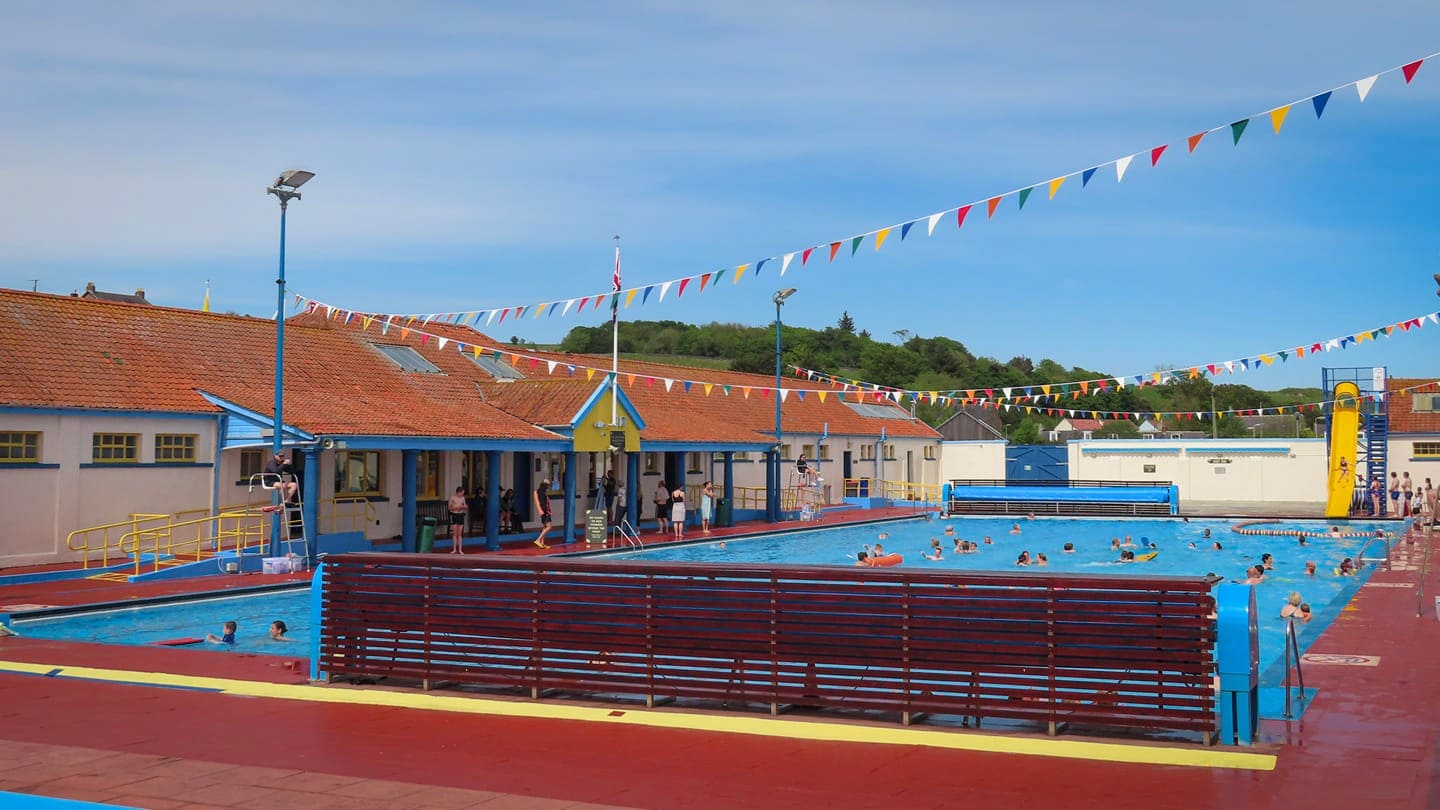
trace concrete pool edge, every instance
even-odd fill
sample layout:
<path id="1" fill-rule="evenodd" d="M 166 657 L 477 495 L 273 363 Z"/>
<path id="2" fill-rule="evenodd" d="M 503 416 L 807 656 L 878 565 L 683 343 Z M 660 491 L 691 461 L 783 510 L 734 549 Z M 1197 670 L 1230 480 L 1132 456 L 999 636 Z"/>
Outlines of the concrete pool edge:
<path id="1" fill-rule="evenodd" d="M 685 711 L 585 706 L 415 692 L 338 688 L 56 664 L 0 660 L 0 674 L 96 681 L 141 687 L 212 692 L 225 695 L 317 703 L 350 704 L 536 719 L 562 720 L 773 737 L 812 741 L 922 746 L 955 750 L 1141 764 L 1260 771 L 1275 770 L 1276 754 L 1198 746 L 1156 745 L 896 727 Z"/>

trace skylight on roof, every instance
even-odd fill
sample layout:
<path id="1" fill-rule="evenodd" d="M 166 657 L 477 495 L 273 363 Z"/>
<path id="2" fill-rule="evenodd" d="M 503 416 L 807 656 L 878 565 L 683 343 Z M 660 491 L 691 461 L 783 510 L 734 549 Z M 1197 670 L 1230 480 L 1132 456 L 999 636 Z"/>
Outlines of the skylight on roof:
<path id="1" fill-rule="evenodd" d="M 900 408 L 886 405 L 850 402 L 846 401 L 845 404 L 860 415 L 875 418 L 902 420 L 907 420 L 911 418 L 909 413 Z"/>
<path id="2" fill-rule="evenodd" d="M 525 377 L 511 364 L 497 360 L 492 354 L 482 354 L 477 356 L 472 352 L 465 352 L 465 356 L 481 369 L 498 380 L 512 380 Z"/>
<path id="3" fill-rule="evenodd" d="M 411 347 L 401 345 L 370 343 L 374 348 L 406 372 L 437 374 L 443 373 L 439 368 L 427 360 Z"/>

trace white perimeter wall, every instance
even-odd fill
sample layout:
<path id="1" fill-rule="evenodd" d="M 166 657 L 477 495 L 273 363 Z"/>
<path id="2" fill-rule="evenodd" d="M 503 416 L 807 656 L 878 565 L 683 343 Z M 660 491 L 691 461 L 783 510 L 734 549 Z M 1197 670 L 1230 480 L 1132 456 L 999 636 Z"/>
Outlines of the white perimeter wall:
<path id="1" fill-rule="evenodd" d="M 213 418 L 115 416 L 77 412 L 58 414 L 24 414 L 0 413 L 0 431 L 41 432 L 40 465 L 0 465 L 0 512 L 5 516 L 0 526 L 0 566 L 46 563 L 78 558 L 66 548 L 66 536 L 75 529 L 120 521 L 132 513 L 167 513 L 211 504 L 217 421 Z M 138 433 L 139 464 L 91 465 L 93 433 Z M 154 465 L 154 438 L 157 433 L 196 434 L 196 465 Z"/>
<path id="2" fill-rule="evenodd" d="M 999 440 L 987 441 L 944 441 L 941 446 L 941 482 L 957 479 L 989 479 L 1002 480 L 1006 478 L 1006 442 Z"/>
<path id="3" fill-rule="evenodd" d="M 1182 506 L 1188 500 L 1253 502 L 1280 501 L 1323 503 L 1326 498 L 1327 463 L 1326 442 L 1322 439 L 1194 439 L 1190 440 L 1096 440 L 1072 442 L 1068 444 L 1069 478 L 1078 480 L 1170 481 L 1178 486 Z"/>

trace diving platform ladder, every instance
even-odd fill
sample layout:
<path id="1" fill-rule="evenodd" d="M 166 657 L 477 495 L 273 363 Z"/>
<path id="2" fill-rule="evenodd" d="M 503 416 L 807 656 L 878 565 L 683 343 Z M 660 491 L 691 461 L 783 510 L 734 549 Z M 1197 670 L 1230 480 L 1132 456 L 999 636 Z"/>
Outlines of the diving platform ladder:
<path id="1" fill-rule="evenodd" d="M 819 521 L 823 517 L 825 497 L 821 486 L 823 479 L 812 469 L 801 470 L 792 468 L 790 474 L 787 488 L 792 508 L 784 511 L 794 511 L 801 521 Z"/>
<path id="2" fill-rule="evenodd" d="M 272 493 L 271 505 L 259 507 L 261 511 L 275 514 L 280 523 L 280 547 L 270 548 L 270 556 L 288 556 L 302 558 L 309 569 L 311 562 L 308 557 L 307 528 L 304 521 L 304 513 L 301 488 L 293 473 L 258 473 L 251 476 L 248 491 L 253 492 L 257 486 Z M 263 548 L 269 543 L 262 543 Z"/>

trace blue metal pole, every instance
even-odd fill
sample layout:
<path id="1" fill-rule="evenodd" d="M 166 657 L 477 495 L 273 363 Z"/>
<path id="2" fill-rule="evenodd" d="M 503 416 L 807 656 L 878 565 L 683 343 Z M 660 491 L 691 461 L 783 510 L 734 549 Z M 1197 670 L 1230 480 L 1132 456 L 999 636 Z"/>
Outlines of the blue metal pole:
<path id="1" fill-rule="evenodd" d="M 274 385 L 274 416 L 272 446 L 272 454 L 279 454 L 283 448 L 283 381 L 285 282 L 285 250 L 287 202 L 282 196 L 280 203 L 281 214 L 277 292 L 276 329 L 276 355 Z M 272 527 L 271 551 L 279 549 L 281 522 L 285 518 L 283 510 L 278 512 Z M 279 486 L 275 491 L 274 502 L 283 505 L 284 488 Z"/>
<path id="2" fill-rule="evenodd" d="M 769 520 L 774 523 L 780 519 L 780 491 L 781 481 L 780 458 L 780 445 L 782 441 L 781 404 L 780 390 L 781 384 L 781 357 L 782 353 L 781 334 L 781 300 L 776 300 L 776 339 L 775 362 L 776 389 L 775 396 L 775 432 L 776 446 L 771 458 L 773 486 L 769 494 Z"/>

